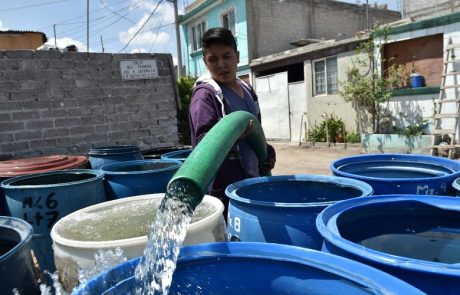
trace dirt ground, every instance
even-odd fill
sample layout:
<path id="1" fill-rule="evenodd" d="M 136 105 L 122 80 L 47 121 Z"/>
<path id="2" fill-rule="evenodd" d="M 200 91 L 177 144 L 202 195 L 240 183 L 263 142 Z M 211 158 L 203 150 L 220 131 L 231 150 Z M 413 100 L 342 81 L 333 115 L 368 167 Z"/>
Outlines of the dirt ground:
<path id="1" fill-rule="evenodd" d="M 352 155 L 360 154 L 361 149 L 357 147 L 351 147 L 345 148 L 342 146 L 324 147 L 319 147 L 299 146 L 298 143 L 270 142 L 270 144 L 274 146 L 277 154 L 277 159 L 275 168 L 272 171 L 272 175 L 306 174 L 323 175 L 331 175 L 330 164 L 335 160 L 344 157 Z"/>

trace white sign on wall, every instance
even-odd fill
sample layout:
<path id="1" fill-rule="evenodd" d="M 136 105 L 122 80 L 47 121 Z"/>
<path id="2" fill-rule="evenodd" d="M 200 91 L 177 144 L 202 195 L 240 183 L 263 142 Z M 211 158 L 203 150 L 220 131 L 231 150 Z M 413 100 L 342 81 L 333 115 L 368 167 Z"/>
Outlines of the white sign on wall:
<path id="1" fill-rule="evenodd" d="M 157 61 L 154 59 L 144 59 L 142 60 L 124 60 L 120 61 L 120 66 L 121 76 L 122 80 L 133 80 L 152 79 L 156 78 L 160 75 L 158 74 Z"/>

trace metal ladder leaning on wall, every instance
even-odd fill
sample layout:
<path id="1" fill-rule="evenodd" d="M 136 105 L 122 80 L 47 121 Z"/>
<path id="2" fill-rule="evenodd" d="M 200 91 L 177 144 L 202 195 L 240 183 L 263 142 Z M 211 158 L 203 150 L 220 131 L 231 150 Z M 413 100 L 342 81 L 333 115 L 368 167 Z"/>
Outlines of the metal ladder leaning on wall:
<path id="1" fill-rule="evenodd" d="M 458 128 L 460 112 L 460 71 L 454 71 L 454 63 L 460 63 L 460 58 L 456 59 L 455 52 L 456 48 L 460 49 L 460 43 L 452 43 L 452 39 L 450 37 L 444 52 L 445 54 L 445 58 L 443 64 L 443 71 L 439 97 L 436 104 L 436 112 L 434 116 L 434 120 L 433 141 L 431 147 L 431 155 L 438 155 L 447 154 L 450 159 L 454 157 L 456 149 L 460 148 L 460 144 L 456 144 L 456 137 Z M 442 119 L 453 119 L 454 123 L 452 129 L 442 129 Z M 447 113 L 442 106 L 447 103 L 456 103 L 456 112 Z M 446 81 L 448 77 L 452 77 L 453 83 L 450 85 L 446 85 Z M 454 95 L 450 94 L 449 97 L 446 93 L 446 90 L 454 93 Z M 450 64 L 452 70 L 448 70 Z"/>

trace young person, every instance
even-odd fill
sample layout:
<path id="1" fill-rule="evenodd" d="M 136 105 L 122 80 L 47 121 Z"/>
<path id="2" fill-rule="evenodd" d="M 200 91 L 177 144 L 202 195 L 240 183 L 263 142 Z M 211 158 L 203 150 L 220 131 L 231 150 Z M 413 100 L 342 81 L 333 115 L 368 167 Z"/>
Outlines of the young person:
<path id="1" fill-rule="evenodd" d="M 189 118 L 191 133 L 192 146 L 195 147 L 211 128 L 225 115 L 235 111 L 246 111 L 251 113 L 260 121 L 261 120 L 257 97 L 252 88 L 236 76 L 239 55 L 235 39 L 231 32 L 224 28 L 211 28 L 202 36 L 203 59 L 209 73 L 202 76 L 196 81 L 189 110 Z M 219 169 L 213 182 L 210 187 L 209 194 L 220 199 L 225 205 L 224 215 L 226 218 L 229 200 L 225 193 L 226 186 L 243 179 L 259 176 L 259 166 L 264 166 L 260 169 L 270 170 L 274 168 L 276 157 L 274 148 L 267 144 L 268 162 L 259 165 L 256 155 L 249 145 L 242 136 L 228 155 Z"/>

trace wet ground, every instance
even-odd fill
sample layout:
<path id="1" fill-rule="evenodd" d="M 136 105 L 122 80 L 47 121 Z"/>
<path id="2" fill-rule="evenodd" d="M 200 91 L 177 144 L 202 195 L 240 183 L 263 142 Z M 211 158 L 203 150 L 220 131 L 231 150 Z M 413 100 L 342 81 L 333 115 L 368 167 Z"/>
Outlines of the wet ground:
<path id="1" fill-rule="evenodd" d="M 347 156 L 360 154 L 361 148 L 356 145 L 349 145 L 345 149 L 343 144 L 335 146 L 328 147 L 324 145 L 318 146 L 298 145 L 298 143 L 278 142 L 270 142 L 274 147 L 277 153 L 277 160 L 275 168 L 272 171 L 272 175 L 306 174 L 323 175 L 331 175 L 330 164 L 335 160 Z"/>

